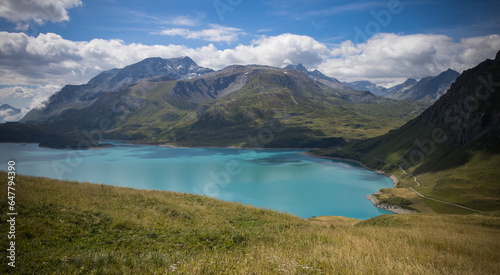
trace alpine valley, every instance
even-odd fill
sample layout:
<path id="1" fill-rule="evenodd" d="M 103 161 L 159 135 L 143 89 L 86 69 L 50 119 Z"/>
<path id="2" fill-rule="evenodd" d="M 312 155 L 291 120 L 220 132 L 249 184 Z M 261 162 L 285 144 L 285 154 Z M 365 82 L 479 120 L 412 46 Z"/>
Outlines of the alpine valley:
<path id="1" fill-rule="evenodd" d="M 387 189 L 374 197 L 378 203 L 424 212 L 453 213 L 487 212 L 495 214 L 500 210 L 499 170 L 500 164 L 500 109 L 498 91 L 498 80 L 500 76 L 500 53 L 495 60 L 487 60 L 460 75 L 452 70 L 419 80 L 411 79 L 388 90 L 367 82 L 345 83 L 316 71 L 309 71 L 300 64 L 279 68 L 257 65 L 233 65 L 218 71 L 200 67 L 188 57 L 171 59 L 149 58 L 121 69 L 106 70 L 83 85 L 68 85 L 49 99 L 42 108 L 32 110 L 18 123 L 0 124 L 0 142 L 39 142 L 43 146 L 59 148 L 77 148 L 102 146 L 99 142 L 106 139 L 116 139 L 145 144 L 194 147 L 324 148 L 313 152 L 318 155 L 359 161 L 371 168 L 391 173 L 399 179 L 398 188 Z M 377 96 L 366 90 L 371 90 L 386 97 Z"/>
<path id="2" fill-rule="evenodd" d="M 197 66 L 189 57 L 172 59 L 150 58 L 124 68 L 103 72 L 84 85 L 68 85 L 50 98 L 43 108 L 31 110 L 20 122 L 75 134 L 88 133 L 93 143 L 102 139 L 118 139 L 150 144 L 166 144 L 174 146 L 191 146 L 301 148 L 321 148 L 343 144 L 347 140 L 364 139 L 381 135 L 402 125 L 422 112 L 427 105 L 421 102 L 389 99 L 376 96 L 369 92 L 353 90 L 342 84 L 332 85 L 334 81 L 317 71 L 309 74 L 294 68 L 284 69 L 257 65 L 245 66 L 230 66 L 217 72 Z M 4 133 L 9 131 L 4 125 Z"/>
<path id="3" fill-rule="evenodd" d="M 141 190 L 105 185 L 65 181 L 0 172 L 0 187 L 11 194 L 0 203 L 2 214 L 1 231 L 8 232 L 17 224 L 15 242 L 2 237 L 2 246 L 19 251 L 15 270 L 6 265 L 0 268 L 2 273 L 25 274 L 41 273 L 72 274 L 154 274 L 161 273 L 210 274 L 495 274 L 499 271 L 500 216 L 500 52 L 494 60 L 487 60 L 456 77 L 452 71 L 418 81 L 411 79 L 393 89 L 378 89 L 384 95 L 414 100 L 398 100 L 378 96 L 366 90 L 379 88 L 367 82 L 358 82 L 356 89 L 318 71 L 309 71 L 299 64 L 284 69 L 264 66 L 230 66 L 219 71 L 199 67 L 188 57 L 173 59 L 151 58 L 123 68 L 103 72 L 84 85 L 68 85 L 49 99 L 42 108 L 31 110 L 21 122 L 0 124 L 0 141 L 17 142 L 39 142 L 40 146 L 68 148 L 98 147 L 106 139 L 120 139 L 132 142 L 176 146 L 215 147 L 319 148 L 309 153 L 327 158 L 355 160 L 370 168 L 392 174 L 399 182 L 395 188 L 383 189 L 369 198 L 378 207 L 421 213 L 404 215 L 382 215 L 364 221 L 345 217 L 326 216 L 303 219 L 292 215 L 197 195 L 165 191 Z M 55 151 L 71 164 L 75 152 L 102 153 L 97 151 Z M 333 194 L 320 189 L 330 200 L 342 197 L 343 193 Z M 10 216 L 8 209 L 20 209 L 20 216 Z M 18 173 L 26 163 L 19 162 L 15 168 Z M 172 150 L 206 150 L 202 149 L 160 148 Z M 109 167 L 102 167 L 103 173 L 111 173 Z M 136 169 L 136 159 L 128 166 Z M 307 197 L 313 205 L 317 197 Z M 264 191 L 257 194 L 274 198 Z M 450 88 L 440 96 L 444 88 L 451 84 Z M 293 192 L 287 187 L 279 190 Z"/>
<path id="4" fill-rule="evenodd" d="M 351 142 L 342 147 L 318 151 L 315 153 L 334 157 L 355 159 L 373 168 L 393 173 L 400 181 L 399 188 L 383 190 L 386 194 L 377 194 L 378 198 L 387 204 L 398 204 L 403 207 L 411 207 L 421 212 L 456 213 L 469 213 L 486 212 L 497 215 L 500 210 L 500 100 L 499 92 L 500 80 L 500 51 L 494 60 L 486 60 L 476 67 L 462 73 L 447 92 L 429 108 L 417 117 L 399 128 L 381 136 L 361 141 Z"/>

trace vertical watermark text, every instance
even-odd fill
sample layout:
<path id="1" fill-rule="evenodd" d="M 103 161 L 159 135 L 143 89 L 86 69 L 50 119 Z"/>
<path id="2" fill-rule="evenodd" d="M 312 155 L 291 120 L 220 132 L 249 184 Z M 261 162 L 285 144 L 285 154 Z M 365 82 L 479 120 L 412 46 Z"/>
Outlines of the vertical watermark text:
<path id="1" fill-rule="evenodd" d="M 8 209 L 7 213 L 8 217 L 7 222 L 8 226 L 8 230 L 7 237 L 9 241 L 9 248 L 7 249 L 7 253 L 8 265 L 15 268 L 16 254 L 16 245 L 15 241 L 16 237 L 16 218 L 17 214 L 15 188 L 15 180 L 16 176 L 15 167 L 15 161 L 9 161 L 8 164 L 8 173 L 7 171 L 8 183 L 7 195 L 8 201 Z"/>

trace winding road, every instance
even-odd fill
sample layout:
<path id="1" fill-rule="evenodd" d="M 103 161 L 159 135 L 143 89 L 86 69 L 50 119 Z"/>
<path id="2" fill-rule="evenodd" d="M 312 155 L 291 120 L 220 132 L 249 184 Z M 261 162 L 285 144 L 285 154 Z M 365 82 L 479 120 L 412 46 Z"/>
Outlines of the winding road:
<path id="1" fill-rule="evenodd" d="M 485 212 L 460 205 L 440 200 L 426 196 L 413 189 L 413 187 L 409 187 L 409 191 L 410 190 L 416 193 L 419 197 L 430 200 L 445 204 L 456 207 L 460 208 L 479 213 L 485 213 Z M 410 173 L 407 173 L 400 165 L 391 163 L 386 161 L 367 154 L 364 154 L 367 156 L 372 158 L 389 164 L 398 166 L 401 171 L 406 175 L 413 176 L 414 180 L 417 185 L 416 187 L 420 187 L 421 185 L 418 181 L 416 176 Z"/>

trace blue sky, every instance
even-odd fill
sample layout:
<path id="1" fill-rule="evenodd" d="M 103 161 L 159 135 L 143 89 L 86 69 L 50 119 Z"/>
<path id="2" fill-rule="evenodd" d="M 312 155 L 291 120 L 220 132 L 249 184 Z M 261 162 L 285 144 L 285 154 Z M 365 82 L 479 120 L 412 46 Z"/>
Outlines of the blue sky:
<path id="1" fill-rule="evenodd" d="M 234 64 L 261 64 L 281 67 L 290 64 L 303 63 L 309 70 L 318 69 L 326 74 L 344 81 L 367 80 L 386 87 L 402 82 L 406 79 L 436 75 L 449 68 L 461 71 L 474 66 L 486 58 L 493 58 L 500 47 L 500 1 L 482 0 L 478 1 L 392 0 L 377 1 L 271 0 L 148 1 L 88 0 L 2 0 L 0 5 L 0 102 L 12 104 L 25 111 L 36 106 L 64 85 L 85 83 L 101 71 L 130 64 L 155 55 L 166 58 L 188 55 L 202 66 L 218 69 Z"/>
<path id="2" fill-rule="evenodd" d="M 426 1 L 407 0 L 369 1 L 326 1 L 316 0 L 292 1 L 276 0 L 254 1 L 247 0 L 185 1 L 116 1 L 112 0 L 96 1 L 84 1 L 80 5 L 68 10 L 69 20 L 60 22 L 45 22 L 42 26 L 32 22 L 26 33 L 33 35 L 50 32 L 59 34 L 66 39 L 76 41 L 87 41 L 95 38 L 108 39 L 120 39 L 127 43 L 141 43 L 146 45 L 165 44 L 179 44 L 195 47 L 204 45 L 208 42 L 217 43 L 219 48 L 227 48 L 239 43 L 244 44 L 248 43 L 257 36 L 264 35 L 270 36 L 288 33 L 310 36 L 323 43 L 337 43 L 356 39 L 357 29 L 361 30 L 370 37 L 377 32 L 405 34 L 442 34 L 458 39 L 499 33 L 500 21 L 498 14 L 500 10 L 500 2 L 487 0 L 477 1 Z M 207 41 L 200 39 L 184 39 L 179 36 L 163 36 L 154 34 L 163 30 L 173 28 L 188 28 L 193 31 L 204 29 L 210 24 L 240 29 L 242 33 L 236 41 L 227 42 Z M 0 30 L 15 32 L 16 23 L 5 19 L 0 19 Z M 378 23 L 379 28 L 365 29 L 370 22 Z M 388 5 L 399 11 L 397 14 L 389 13 Z M 379 22 L 374 14 L 380 14 Z M 391 19 L 387 20 L 386 14 L 390 14 Z"/>

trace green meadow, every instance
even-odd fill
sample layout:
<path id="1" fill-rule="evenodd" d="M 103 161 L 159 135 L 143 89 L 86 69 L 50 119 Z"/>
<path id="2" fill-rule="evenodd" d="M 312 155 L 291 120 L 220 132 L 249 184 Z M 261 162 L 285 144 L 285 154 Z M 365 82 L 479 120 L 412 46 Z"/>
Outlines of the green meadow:
<path id="1" fill-rule="evenodd" d="M 483 215 L 426 214 L 384 215 L 364 221 L 340 217 L 318 217 L 305 220 L 291 215 L 195 195 L 161 191 L 148 191 L 85 183 L 69 182 L 35 177 L 19 176 L 15 179 L 16 222 L 16 268 L 8 266 L 5 257 L 8 241 L 6 237 L 1 239 L 4 255 L 0 272 L 6 274 L 496 274 L 500 268 L 500 218 Z M 5 237 L 9 231 L 8 217 L 7 174 L 0 171 L 0 187 L 3 191 L 0 203 L 1 220 L 0 230 Z"/>

